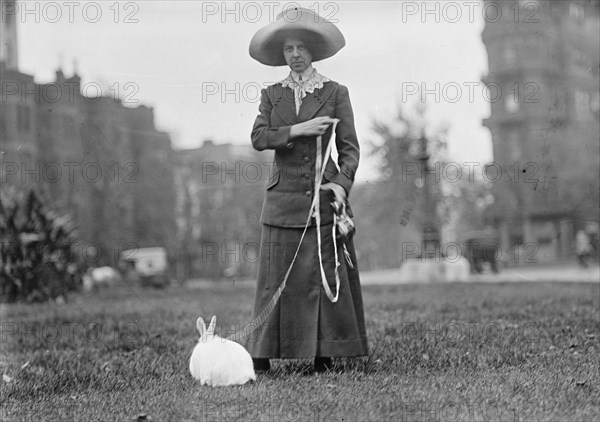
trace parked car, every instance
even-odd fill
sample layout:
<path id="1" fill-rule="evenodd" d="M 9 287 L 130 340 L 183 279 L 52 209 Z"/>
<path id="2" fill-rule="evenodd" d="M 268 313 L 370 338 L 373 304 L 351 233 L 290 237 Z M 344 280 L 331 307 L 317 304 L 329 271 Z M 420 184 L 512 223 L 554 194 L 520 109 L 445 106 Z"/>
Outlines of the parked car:
<path id="1" fill-rule="evenodd" d="M 110 266 L 104 266 L 102 267 L 89 267 L 82 277 L 83 287 L 84 291 L 91 291 L 100 288 L 109 287 L 118 283 L 121 281 L 121 276 L 119 272 Z"/>
<path id="2" fill-rule="evenodd" d="M 475 273 L 479 274 L 483 273 L 485 265 L 488 265 L 493 273 L 499 273 L 498 261 L 500 260 L 500 240 L 495 230 L 482 230 L 469 232 L 465 234 L 463 244 L 463 254 L 468 260 L 470 265 L 471 273 Z"/>
<path id="3" fill-rule="evenodd" d="M 167 272 L 167 253 L 165 248 L 161 247 L 149 247 L 147 248 L 142 248 L 126 250 L 121 253 L 121 259 L 127 268 L 126 272 L 130 274 L 127 278 L 132 279 L 139 279 L 142 286 L 153 287 L 166 287 L 170 282 Z"/>

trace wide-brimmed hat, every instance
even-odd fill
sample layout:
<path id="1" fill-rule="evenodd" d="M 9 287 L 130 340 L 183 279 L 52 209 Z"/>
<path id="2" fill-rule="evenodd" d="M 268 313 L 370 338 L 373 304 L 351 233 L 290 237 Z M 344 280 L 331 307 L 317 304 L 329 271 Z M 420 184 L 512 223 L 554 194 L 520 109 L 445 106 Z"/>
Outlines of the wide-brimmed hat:
<path id="1" fill-rule="evenodd" d="M 258 30 L 251 40 L 249 50 L 250 56 L 263 64 L 273 66 L 282 66 L 287 64 L 283 54 L 283 44 L 287 38 L 298 38 L 304 41 L 312 56 L 312 61 L 319 61 L 330 57 L 337 53 L 345 44 L 345 39 L 337 26 L 310 10 L 298 7 L 287 9 L 279 14 L 274 22 Z"/>

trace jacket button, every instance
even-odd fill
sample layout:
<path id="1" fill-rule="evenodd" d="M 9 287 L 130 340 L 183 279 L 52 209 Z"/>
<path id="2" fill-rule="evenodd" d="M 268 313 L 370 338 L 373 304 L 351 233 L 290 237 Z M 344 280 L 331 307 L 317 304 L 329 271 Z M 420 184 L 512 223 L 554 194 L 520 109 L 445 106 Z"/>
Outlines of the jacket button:
<path id="1" fill-rule="evenodd" d="M 305 192 L 305 195 L 308 197 L 312 196 L 311 195 L 311 191 L 309 190 Z"/>
<path id="2" fill-rule="evenodd" d="M 306 163 L 307 162 L 309 161 L 309 157 L 308 156 L 304 156 L 303 159 Z"/>
<path id="3" fill-rule="evenodd" d="M 310 174 L 309 173 L 305 173 L 304 176 L 305 179 L 309 179 L 310 178 Z"/>

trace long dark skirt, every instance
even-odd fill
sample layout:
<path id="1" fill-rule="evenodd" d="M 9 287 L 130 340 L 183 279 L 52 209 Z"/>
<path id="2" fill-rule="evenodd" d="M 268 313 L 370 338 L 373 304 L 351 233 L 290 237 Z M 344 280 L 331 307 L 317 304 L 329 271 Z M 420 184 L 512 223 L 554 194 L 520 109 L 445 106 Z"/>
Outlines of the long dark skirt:
<path id="1" fill-rule="evenodd" d="M 263 325 L 252 333 L 246 344 L 246 348 L 254 358 L 295 358 L 363 356 L 368 354 L 368 350 L 361 290 L 353 242 L 349 241 L 346 246 L 355 268 L 350 268 L 343 253 L 343 245 L 338 241 L 339 276 L 341 281 L 339 299 L 335 304 L 329 300 L 322 285 L 318 258 L 316 228 L 312 225 L 307 231 L 298 255 L 279 301 Z M 285 228 L 263 225 L 256 295 L 253 318 L 265 307 L 281 283 L 294 255 L 303 230 L 299 228 Z M 331 224 L 321 227 L 323 263 L 331 291 L 335 295 L 334 254 Z"/>

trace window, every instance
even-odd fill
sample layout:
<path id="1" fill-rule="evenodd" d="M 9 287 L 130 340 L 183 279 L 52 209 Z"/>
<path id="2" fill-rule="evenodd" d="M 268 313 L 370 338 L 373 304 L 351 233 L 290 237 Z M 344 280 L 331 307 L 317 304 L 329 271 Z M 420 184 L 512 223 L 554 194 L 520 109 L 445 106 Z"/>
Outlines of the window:
<path id="1" fill-rule="evenodd" d="M 600 110 L 600 93 L 597 91 L 591 93 L 590 106 L 591 113 L 598 114 Z"/>
<path id="2" fill-rule="evenodd" d="M 5 141 L 7 136 L 7 131 L 5 123 L 4 113 L 0 112 L 0 140 Z"/>
<path id="3" fill-rule="evenodd" d="M 506 45 L 503 52 L 504 57 L 503 57 L 505 62 L 510 65 L 515 64 L 516 58 L 516 56 L 514 48 L 512 45 Z"/>
<path id="4" fill-rule="evenodd" d="M 549 109 L 556 112 L 560 112 L 564 111 L 564 95 L 562 95 L 558 88 L 552 86 L 550 93 L 548 97 L 550 103 L 548 104 Z"/>
<path id="5" fill-rule="evenodd" d="M 515 162 L 521 160 L 522 158 L 520 141 L 520 137 L 518 131 L 513 130 L 508 133 L 508 150 L 509 156 L 511 161 Z"/>
<path id="6" fill-rule="evenodd" d="M 30 117 L 31 112 L 28 106 L 19 105 L 17 108 L 17 127 L 20 132 L 29 132 L 31 124 Z"/>
<path id="7" fill-rule="evenodd" d="M 75 124 L 74 120 L 72 116 L 64 116 L 63 121 L 63 133 L 66 138 L 71 138 L 75 136 L 76 134 L 75 128 Z"/>
<path id="8" fill-rule="evenodd" d="M 508 93 L 505 98 L 505 109 L 510 113 L 514 113 L 518 111 L 520 107 L 519 100 L 515 93 Z"/>
<path id="9" fill-rule="evenodd" d="M 577 66 L 583 69 L 583 70 L 587 71 L 588 67 L 589 67 L 588 64 L 590 57 L 575 47 L 572 51 L 572 62 Z"/>
<path id="10" fill-rule="evenodd" d="M 590 96 L 588 92 L 577 90 L 575 93 L 575 111 L 577 119 L 584 119 L 588 117 L 590 109 Z"/>
<path id="11" fill-rule="evenodd" d="M 584 8 L 580 4 L 574 3 L 570 3 L 569 6 L 569 14 L 574 18 L 580 20 L 584 18 L 585 14 Z"/>
<path id="12" fill-rule="evenodd" d="M 521 245 L 523 245 L 524 241 L 523 236 L 524 235 L 520 234 L 511 233 L 510 240 L 511 248 L 517 247 Z"/>

